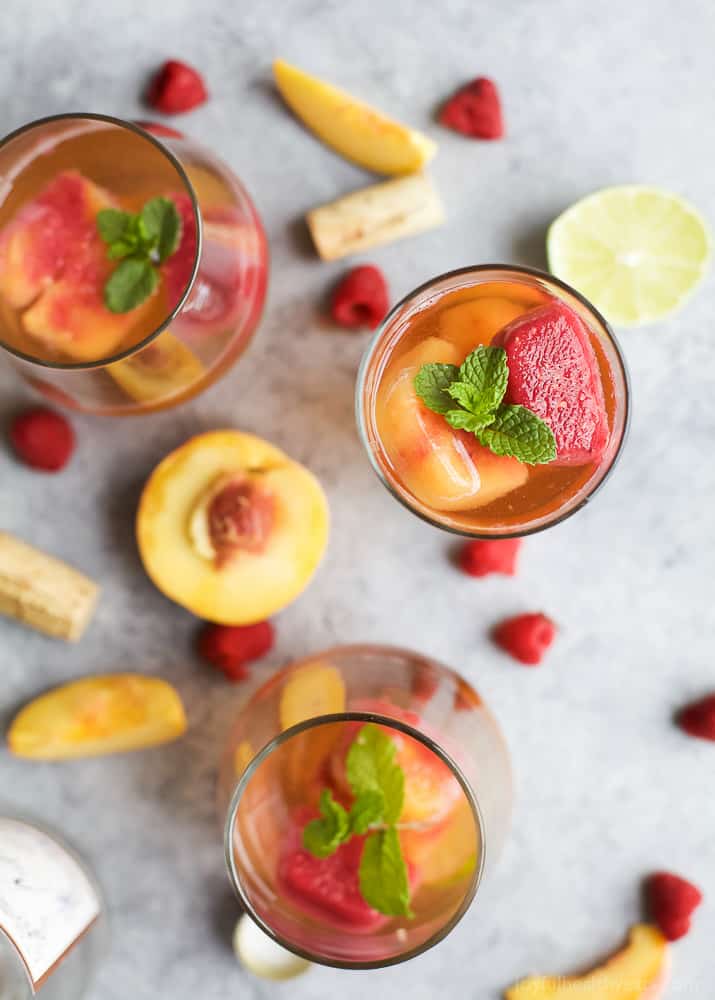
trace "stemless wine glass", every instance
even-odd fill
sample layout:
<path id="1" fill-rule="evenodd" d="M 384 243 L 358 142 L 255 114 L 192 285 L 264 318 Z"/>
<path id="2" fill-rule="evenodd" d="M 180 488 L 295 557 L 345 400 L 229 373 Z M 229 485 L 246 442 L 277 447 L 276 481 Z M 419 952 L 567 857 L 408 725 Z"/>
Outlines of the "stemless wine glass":
<path id="1" fill-rule="evenodd" d="M 386 646 L 359 645 L 334 648 L 286 667 L 261 688 L 239 714 L 222 761 L 219 782 L 219 810 L 226 815 L 225 846 L 230 878 L 249 915 L 275 942 L 310 961 L 342 968 L 382 967 L 407 960 L 436 944 L 449 933 L 469 907 L 484 873 L 489 871 L 498 857 L 511 821 L 512 782 L 509 756 L 497 722 L 474 690 L 454 671 L 414 652 Z M 316 858 L 304 849 L 301 829 L 316 813 L 322 787 L 327 787 L 349 806 L 344 765 L 346 751 L 363 726 L 373 723 L 392 737 L 405 778 L 404 805 L 396 826 L 411 885 L 411 917 L 388 917 L 368 907 L 358 891 L 357 867 L 362 846 L 358 837 L 329 859 Z"/>
<path id="2" fill-rule="evenodd" d="M 194 397 L 226 371 L 247 347 L 259 321 L 266 293 L 268 258 L 265 236 L 254 205 L 233 171 L 201 145 L 173 130 L 147 123 L 144 127 L 104 115 L 68 114 L 38 120 L 13 132 L 0 142 L 0 346 L 23 377 L 49 400 L 87 412 L 122 415 L 165 408 Z M 125 320 L 108 311 L 102 300 L 101 288 L 108 265 L 107 250 L 95 231 L 94 216 L 108 204 L 136 213 L 154 197 L 171 197 L 183 221 L 180 247 L 161 265 L 158 291 Z M 81 228 L 82 211 L 90 225 Z"/>
<path id="3" fill-rule="evenodd" d="M 81 1000 L 91 986 L 99 959 L 106 946 L 106 924 L 100 890 L 93 876 L 76 853 L 56 832 L 0 806 L 0 924 L 0 1000 L 28 1000 L 38 992 L 46 1000 Z"/>
<path id="4" fill-rule="evenodd" d="M 491 264 L 465 268 L 436 277 L 414 290 L 392 309 L 371 341 L 362 360 L 356 388 L 356 416 L 360 435 L 371 464 L 383 484 L 405 507 L 433 525 L 463 536 L 482 538 L 503 538 L 527 535 L 558 523 L 585 505 L 606 480 L 622 450 L 629 420 L 629 383 L 625 361 L 613 331 L 600 313 L 579 293 L 551 275 L 527 267 Z M 402 385 L 396 385 L 395 404 L 389 412 L 394 426 L 387 426 L 384 380 L 400 350 L 418 348 L 428 340 L 442 352 L 439 357 L 425 356 L 421 363 L 459 361 L 477 345 L 489 343 L 499 329 L 529 312 L 554 302 L 562 304 L 578 316 L 587 331 L 601 378 L 609 428 L 608 442 L 596 461 L 579 468 L 562 464 L 527 466 L 507 458 L 510 468 L 482 447 L 471 465 L 468 451 L 475 446 L 474 435 L 463 431 L 452 432 L 442 417 L 424 410 Z M 415 482 L 419 477 L 418 463 L 427 459 L 431 464 L 424 475 L 433 477 L 428 486 L 444 485 L 451 467 L 460 486 L 472 486 L 484 462 L 482 480 L 513 476 L 496 500 L 469 508 L 469 503 L 450 496 L 443 505 L 424 499 L 405 473 L 413 462 Z M 534 354 L 534 366 L 543 366 L 547 377 L 555 359 Z M 386 447 L 386 434 L 398 435 L 391 448 Z M 440 435 L 449 435 L 443 448 Z"/>

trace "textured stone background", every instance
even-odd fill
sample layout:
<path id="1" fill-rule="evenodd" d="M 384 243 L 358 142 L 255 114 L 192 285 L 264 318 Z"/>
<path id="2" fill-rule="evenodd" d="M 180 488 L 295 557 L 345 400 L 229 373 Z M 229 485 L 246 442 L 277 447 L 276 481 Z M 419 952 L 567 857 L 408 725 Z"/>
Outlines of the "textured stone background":
<path id="1" fill-rule="evenodd" d="M 272 288 L 260 336 L 238 368 L 204 397 L 177 411 L 133 421 L 76 420 L 81 446 L 70 470 L 56 478 L 34 475 L 0 452 L 0 525 L 74 562 L 103 582 L 103 600 L 90 631 L 76 649 L 0 623 L 0 717 L 49 685 L 88 673 L 127 668 L 160 673 L 179 686 L 192 724 L 186 740 L 154 752 L 56 766 L 22 763 L 0 753 L 0 795 L 67 830 L 99 870 L 112 912 L 112 946 L 93 998 L 126 1000 L 288 996 L 296 1000 L 413 997 L 455 996 L 489 1000 L 522 973 L 577 969 L 616 945 L 639 912 L 638 878 L 657 865 L 691 874 L 710 896 L 691 936 L 677 947 L 671 997 L 704 1000 L 712 995 L 712 943 L 715 938 L 715 758 L 712 747 L 683 739 L 669 721 L 676 705 L 715 686 L 713 658 L 713 375 L 712 282 L 672 321 L 622 336 L 635 386 L 634 424 L 624 460 L 597 502 L 566 524 L 527 542 L 519 578 L 469 581 L 449 568 L 450 540 L 405 514 L 374 479 L 355 436 L 351 389 L 365 338 L 331 329 L 320 316 L 324 295 L 344 265 L 323 265 L 310 253 L 300 218 L 306 209 L 370 180 L 312 139 L 278 104 L 270 86 L 270 59 L 281 53 L 425 129 L 441 142 L 434 172 L 447 204 L 450 222 L 441 230 L 372 254 L 388 274 L 395 297 L 447 268 L 494 259 L 542 265 L 544 228 L 559 211 L 586 192 L 614 182 L 652 181 L 688 196 L 711 220 L 715 214 L 712 63 L 715 6 L 694 0 L 606 0 L 598 4 L 560 0 L 421 3 L 391 0 L 261 3 L 173 0 L 171 4 L 4 0 L 0 31 L 0 133 L 42 114 L 83 109 L 136 117 L 142 80 L 166 56 L 183 57 L 205 70 L 214 99 L 179 124 L 225 157 L 243 177 L 263 214 L 273 251 Z M 141 571 L 131 533 L 139 486 L 166 451 L 196 431 L 232 424 L 264 434 L 312 467 L 327 487 L 333 512 L 332 542 L 319 576 L 304 597 L 278 618 L 280 641 L 257 680 L 288 660 L 338 641 L 379 640 L 416 646 L 453 664 L 475 682 L 501 718 L 513 751 L 518 788 L 515 830 L 499 870 L 460 927 L 442 946 L 404 967 L 365 974 L 320 969 L 284 988 L 252 980 L 235 964 L 227 943 L 233 915 L 213 805 L 215 766 L 225 734 L 248 689 L 231 691 L 191 657 L 195 621 L 156 592 Z M 502 85 L 509 133 L 506 142 L 474 145 L 437 127 L 432 118 L 436 104 L 463 78 L 491 73 Z M 526 672 L 489 647 L 484 630 L 499 615 L 533 607 L 550 611 L 563 627 L 544 669 Z M 6 419 L 29 395 L 9 371 L 0 373 L 0 419 Z"/>

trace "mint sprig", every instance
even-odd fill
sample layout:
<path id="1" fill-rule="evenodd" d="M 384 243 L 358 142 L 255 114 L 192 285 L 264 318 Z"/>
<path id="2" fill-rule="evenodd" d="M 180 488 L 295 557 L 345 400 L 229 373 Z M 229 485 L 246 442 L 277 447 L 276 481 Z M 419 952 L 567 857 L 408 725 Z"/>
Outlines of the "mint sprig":
<path id="1" fill-rule="evenodd" d="M 167 198 L 157 197 L 146 202 L 140 213 L 134 214 L 114 209 L 102 209 L 97 216 L 97 225 L 100 236 L 107 245 L 107 254 L 110 259 L 121 261 L 105 284 L 104 301 L 110 312 L 121 313 L 131 311 L 148 298 L 155 290 L 159 281 L 158 267 L 174 253 L 180 244 L 182 229 L 181 217 L 173 201 Z"/>
<path id="2" fill-rule="evenodd" d="M 359 868 L 360 891 L 367 903 L 377 911 L 392 916 L 412 916 L 409 901 L 409 879 L 396 826 L 403 808 L 405 778 L 403 770 L 396 761 L 396 747 L 391 737 L 376 725 L 366 724 L 359 731 L 346 756 L 346 773 L 354 798 L 349 811 L 335 801 L 330 789 L 322 789 L 320 799 L 320 818 L 310 821 L 303 830 L 303 846 L 316 857 L 326 858 L 355 835 L 366 835 Z"/>
<path id="3" fill-rule="evenodd" d="M 513 457 L 526 464 L 545 464 L 556 459 L 556 444 L 552 430 L 542 419 L 525 407 L 503 403 L 509 376 L 507 357 L 503 348 L 478 346 L 460 366 L 432 363 L 423 365 L 413 381 L 417 395 L 428 408 L 443 416 L 453 428 L 474 433 L 480 443 L 498 455 Z"/>

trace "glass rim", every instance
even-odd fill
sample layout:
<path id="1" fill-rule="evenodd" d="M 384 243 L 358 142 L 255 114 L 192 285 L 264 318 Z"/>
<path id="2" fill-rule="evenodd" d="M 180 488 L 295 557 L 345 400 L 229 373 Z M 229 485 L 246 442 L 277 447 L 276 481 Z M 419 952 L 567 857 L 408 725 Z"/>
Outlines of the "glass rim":
<path id="1" fill-rule="evenodd" d="M 0 139 L 0 152 L 13 140 L 37 127 L 67 120 L 80 120 L 104 122 L 132 132 L 151 143 L 171 164 L 178 174 L 190 199 L 196 227 L 196 247 L 193 265 L 186 287 L 175 306 L 160 325 L 138 343 L 99 360 L 90 362 L 49 362 L 20 350 L 6 343 L 0 334 L 0 347 L 20 360 L 42 368 L 57 371 L 89 371 L 103 368 L 130 357 L 150 344 L 169 327 L 185 304 L 192 289 L 198 272 L 203 242 L 203 232 L 201 216 L 195 191 L 181 162 L 165 143 L 160 141 L 143 127 L 135 122 L 114 116 L 89 112 L 65 112 L 36 119 L 17 128 Z"/>
<path id="2" fill-rule="evenodd" d="M 371 338 L 363 354 L 356 379 L 355 414 L 359 436 L 373 470 L 383 485 L 400 504 L 427 524 L 462 538 L 496 540 L 529 536 L 558 525 L 586 506 L 608 480 L 622 453 L 630 429 L 631 413 L 631 383 L 623 351 L 612 327 L 596 307 L 583 295 L 561 279 L 543 270 L 520 264 L 488 263 L 454 269 L 430 278 L 406 294 L 389 312 Z M 520 274 L 552 284 L 574 298 L 592 315 L 606 335 L 615 353 L 624 390 L 623 409 L 623 425 L 617 446 L 604 473 L 591 485 L 578 502 L 568 509 L 556 512 L 541 523 L 523 527 L 505 528 L 493 531 L 479 530 L 469 531 L 444 523 L 412 504 L 388 479 L 378 461 L 368 433 L 368 423 L 364 397 L 364 389 L 369 367 L 378 346 L 399 312 L 439 282 L 489 271 L 498 275 Z"/>
<path id="3" fill-rule="evenodd" d="M 445 938 L 461 920 L 471 906 L 483 877 L 487 848 L 484 823 L 478 800 L 468 780 L 455 760 L 433 739 L 412 726 L 396 718 L 369 711 L 346 711 L 314 717 L 303 721 L 281 732 L 258 751 L 239 778 L 231 798 L 224 828 L 224 842 L 225 860 L 232 886 L 246 913 L 266 935 L 283 948 L 312 963 L 334 968 L 350 970 L 366 970 L 390 967 L 408 961 L 432 948 Z M 321 726 L 342 722 L 356 722 L 373 723 L 397 730 L 415 739 L 432 752 L 445 764 L 459 783 L 469 805 L 480 842 L 479 859 L 459 906 L 445 923 L 422 943 L 399 954 L 385 959 L 362 961 L 325 958 L 294 944 L 278 933 L 259 915 L 242 887 L 242 881 L 234 858 L 233 832 L 241 798 L 255 772 L 271 753 L 297 735 Z"/>

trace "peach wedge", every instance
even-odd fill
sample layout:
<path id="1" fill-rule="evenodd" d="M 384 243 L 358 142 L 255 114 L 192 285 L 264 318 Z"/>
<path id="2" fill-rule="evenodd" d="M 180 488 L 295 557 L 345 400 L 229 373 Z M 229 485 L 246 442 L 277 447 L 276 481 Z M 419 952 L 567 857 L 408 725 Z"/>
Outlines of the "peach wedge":
<path id="1" fill-rule="evenodd" d="M 150 578 L 166 596 L 204 619 L 223 624 L 242 625 L 264 620 L 293 601 L 305 588 L 318 567 L 327 543 L 329 516 L 327 502 L 318 482 L 309 471 L 262 438 L 233 430 L 221 430 L 198 435 L 167 456 L 154 471 L 144 488 L 137 515 L 136 530 L 141 559 Z"/>
<path id="2" fill-rule="evenodd" d="M 169 742 L 183 735 L 186 729 L 186 718 L 181 700 L 173 687 L 162 679 L 136 674 L 110 674 L 77 680 L 50 691 L 27 704 L 14 719 L 8 732 L 7 740 L 10 751 L 20 757 L 42 760 L 55 760 L 102 755 L 146 748 Z"/>
<path id="3" fill-rule="evenodd" d="M 663 995 L 669 978 L 670 960 L 668 943 L 658 929 L 650 925 L 636 925 L 631 929 L 627 945 L 599 967 L 580 977 L 530 977 L 507 990 L 505 994 L 505 1000 L 656 1000 Z"/>
<path id="4" fill-rule="evenodd" d="M 129 397 L 139 403 L 151 402 L 185 392 L 206 374 L 204 367 L 188 347 L 167 330 L 149 345 L 128 358 L 108 366 L 106 371 Z"/>
<path id="5" fill-rule="evenodd" d="M 324 142 L 346 158 L 375 173 L 390 175 L 402 175 L 420 170 L 436 153 L 436 145 L 426 136 L 391 119 L 364 103 L 330 84 L 278 59 L 272 64 L 277 87 L 286 103 L 308 128 Z"/>

